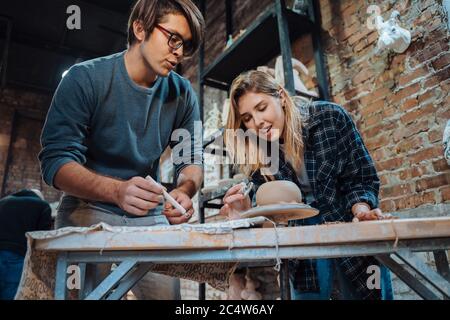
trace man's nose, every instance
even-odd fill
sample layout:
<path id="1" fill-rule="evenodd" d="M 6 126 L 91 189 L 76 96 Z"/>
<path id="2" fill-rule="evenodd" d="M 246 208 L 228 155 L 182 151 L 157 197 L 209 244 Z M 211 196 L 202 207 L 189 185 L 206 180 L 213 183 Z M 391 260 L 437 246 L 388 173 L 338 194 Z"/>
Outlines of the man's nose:
<path id="1" fill-rule="evenodd" d="M 177 49 L 173 49 L 172 52 L 177 58 L 183 57 L 184 51 L 183 46 L 182 46 Z"/>

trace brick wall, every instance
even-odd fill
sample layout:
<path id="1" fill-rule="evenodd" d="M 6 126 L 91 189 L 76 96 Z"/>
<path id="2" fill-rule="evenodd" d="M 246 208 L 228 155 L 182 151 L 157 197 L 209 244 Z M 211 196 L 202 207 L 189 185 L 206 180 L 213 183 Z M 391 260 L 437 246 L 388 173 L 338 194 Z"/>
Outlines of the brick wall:
<path id="1" fill-rule="evenodd" d="M 13 87 L 6 87 L 0 90 L 0 183 L 5 182 L 5 188 L 4 193 L 8 194 L 24 188 L 36 188 L 42 190 L 46 199 L 50 202 L 58 201 L 60 193 L 56 190 L 47 186 L 41 179 L 39 164 L 37 157 L 40 150 L 40 135 L 47 111 L 51 101 L 51 95 Z M 9 163 L 7 160 L 9 151 L 10 150 Z"/>
<path id="2" fill-rule="evenodd" d="M 350 112 L 375 162 L 382 183 L 380 192 L 381 208 L 388 212 L 395 212 L 404 217 L 430 216 L 447 214 L 450 207 L 450 169 L 444 160 L 441 142 L 445 123 L 450 117 L 450 64 L 449 33 L 443 8 L 439 1 L 385 1 L 320 0 L 322 27 L 322 40 L 324 48 L 332 99 Z M 412 44 L 404 54 L 385 54 L 377 55 L 373 53 L 378 37 L 377 31 L 367 28 L 367 7 L 372 4 L 379 5 L 383 18 L 387 19 L 393 10 L 399 10 L 402 20 L 401 25 L 412 32 Z M 222 51 L 225 45 L 225 17 L 223 1 L 208 1 L 206 16 L 207 30 L 205 50 L 205 64 L 211 63 Z M 246 1 L 236 3 L 234 20 L 235 34 L 252 22 L 271 1 Z M 311 38 L 306 34 L 292 45 L 293 56 L 305 64 L 313 77 L 304 80 L 309 89 L 317 87 Z M 394 277 L 395 298 L 408 299 L 419 298 Z M 193 81 L 197 81 L 197 59 L 184 64 L 185 75 Z M 423 259 L 432 266 L 433 260 L 430 255 L 423 255 Z"/>
<path id="3" fill-rule="evenodd" d="M 377 32 L 367 27 L 369 1 L 341 1 L 321 0 L 320 4 L 323 30 L 322 35 L 329 76 L 332 99 L 351 113 L 376 164 L 382 183 L 380 194 L 382 210 L 395 211 L 417 207 L 426 204 L 435 204 L 448 202 L 450 198 L 450 169 L 443 158 L 441 141 L 445 123 L 450 117 L 450 97 L 448 93 L 450 86 L 450 57 L 448 29 L 444 21 L 444 10 L 438 1 L 386 1 L 378 2 L 384 18 L 388 18 L 393 9 L 399 10 L 402 18 L 402 25 L 412 32 L 412 44 L 404 54 L 385 54 L 378 56 L 373 54 L 377 39 Z M 213 61 L 223 50 L 225 43 L 225 21 L 223 1 L 208 1 L 206 16 L 207 32 L 205 51 L 205 64 Z M 237 4 L 235 21 L 236 33 L 262 12 L 264 6 L 258 2 L 249 1 Z M 293 44 L 293 55 L 307 66 L 313 76 L 315 70 L 310 36 L 304 36 Z M 190 61 L 185 66 L 185 75 L 196 82 L 196 61 Z M 305 81 L 308 87 L 313 88 L 317 80 L 313 78 Z M 271 1 L 262 1 L 267 5 Z"/>
<path id="4" fill-rule="evenodd" d="M 402 26 L 409 26 L 412 36 L 412 44 L 404 54 L 394 54 L 375 56 L 373 52 L 377 39 L 377 33 L 367 27 L 367 3 L 363 1 L 321 1 L 322 18 L 324 31 L 323 35 L 327 58 L 333 99 L 350 111 L 359 128 L 368 148 L 376 163 L 382 183 L 380 195 L 381 199 L 381 208 L 386 211 L 395 211 L 413 208 L 423 205 L 449 202 L 450 169 L 444 160 L 441 143 L 443 131 L 446 122 L 450 117 L 449 95 L 450 77 L 450 57 L 448 29 L 444 22 L 442 6 L 436 1 L 401 1 L 397 2 L 383 1 L 380 5 L 383 17 L 387 18 L 392 10 L 397 9 L 402 17 Z"/>

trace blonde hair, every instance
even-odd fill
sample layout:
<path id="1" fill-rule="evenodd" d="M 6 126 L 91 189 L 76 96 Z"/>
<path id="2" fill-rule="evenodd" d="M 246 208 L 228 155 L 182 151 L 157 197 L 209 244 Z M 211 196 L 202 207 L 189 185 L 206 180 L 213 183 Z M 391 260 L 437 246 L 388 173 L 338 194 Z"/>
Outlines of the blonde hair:
<path id="1" fill-rule="evenodd" d="M 238 111 L 238 103 L 240 98 L 249 92 L 266 94 L 278 98 L 285 97 L 285 104 L 282 106 L 284 110 L 284 129 L 280 138 L 284 140 L 284 155 L 286 160 L 298 171 L 303 161 L 303 154 L 302 121 L 300 113 L 289 94 L 283 87 L 279 85 L 273 77 L 266 73 L 261 71 L 252 70 L 241 74 L 234 80 L 231 86 L 230 97 L 230 106 L 224 138 L 227 149 L 230 152 L 233 163 L 236 163 L 242 173 L 250 176 L 256 171 L 266 166 L 265 158 L 266 156 L 261 148 L 251 139 L 239 139 L 236 134 L 237 130 L 241 129 L 246 130 Z"/>

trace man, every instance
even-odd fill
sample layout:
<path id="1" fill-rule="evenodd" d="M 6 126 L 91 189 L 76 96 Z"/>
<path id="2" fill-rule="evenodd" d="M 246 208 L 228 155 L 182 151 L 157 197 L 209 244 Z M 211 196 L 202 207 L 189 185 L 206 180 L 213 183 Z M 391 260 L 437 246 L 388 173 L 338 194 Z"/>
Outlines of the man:
<path id="1" fill-rule="evenodd" d="M 25 189 L 0 199 L 0 300 L 12 300 L 16 293 L 21 278 L 24 260 L 27 249 L 27 243 L 25 233 L 40 230 L 47 230 L 51 229 L 51 208 L 44 198 L 40 190 L 34 189 L 29 190 Z"/>
<path id="2" fill-rule="evenodd" d="M 172 71 L 185 56 L 192 55 L 199 46 L 204 34 L 204 21 L 200 12 L 190 0 L 171 0 L 167 1 L 139 0 L 135 5 L 130 16 L 128 30 L 128 49 L 123 52 L 74 65 L 62 80 L 54 96 L 42 134 L 42 150 L 39 156 L 45 183 L 64 191 L 56 220 L 56 227 L 75 226 L 88 226 L 102 221 L 111 225 L 146 226 L 162 223 L 178 224 L 187 222 L 193 214 L 193 205 L 191 199 L 199 188 L 202 180 L 202 156 L 201 141 L 194 141 L 194 121 L 200 121 L 198 103 L 190 82 Z M 177 180 L 176 188 L 169 194 L 188 211 L 185 215 L 167 203 L 162 211 L 162 186 L 144 178 L 149 175 L 158 182 L 159 162 L 160 156 L 167 146 L 176 147 L 178 143 L 187 145 L 182 156 L 183 161 L 175 165 Z M 179 299 L 179 280 L 149 273 L 134 291 L 138 298 L 149 299 L 155 298 L 170 299 Z M 175 129 L 188 130 L 191 140 L 171 141 L 171 136 Z M 101 277 L 105 276 L 106 270 L 102 270 Z"/>

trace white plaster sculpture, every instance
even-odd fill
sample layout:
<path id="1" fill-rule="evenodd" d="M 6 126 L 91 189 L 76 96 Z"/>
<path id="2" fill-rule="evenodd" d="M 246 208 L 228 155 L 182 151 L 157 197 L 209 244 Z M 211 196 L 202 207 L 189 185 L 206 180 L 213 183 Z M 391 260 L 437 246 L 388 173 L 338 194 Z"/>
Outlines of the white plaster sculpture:
<path id="1" fill-rule="evenodd" d="M 230 99 L 226 98 L 224 102 L 222 108 L 222 116 L 221 114 L 222 120 L 222 126 L 225 127 L 227 123 L 228 116 L 230 108 L 231 108 L 231 104 Z"/>
<path id="2" fill-rule="evenodd" d="M 385 22 L 381 16 L 376 16 L 376 28 L 378 32 L 379 37 L 375 51 L 376 53 L 380 53 L 386 50 L 391 50 L 397 53 L 403 53 L 409 46 L 411 42 L 411 33 L 407 30 L 399 26 L 399 21 L 400 13 L 396 10 L 391 13 L 390 19 Z"/>
<path id="3" fill-rule="evenodd" d="M 446 160 L 448 165 L 450 166 L 450 120 L 448 120 L 446 126 L 444 130 L 443 141 L 444 152 L 444 156 Z"/>
<path id="4" fill-rule="evenodd" d="M 309 72 L 305 65 L 297 59 L 293 58 L 292 61 L 294 80 L 294 86 L 296 91 L 300 92 L 317 97 L 319 96 L 314 90 L 308 90 L 302 80 L 300 75 L 309 76 Z M 283 86 L 285 85 L 284 78 L 284 72 L 282 56 L 278 56 L 276 60 L 275 67 L 275 80 Z"/>

